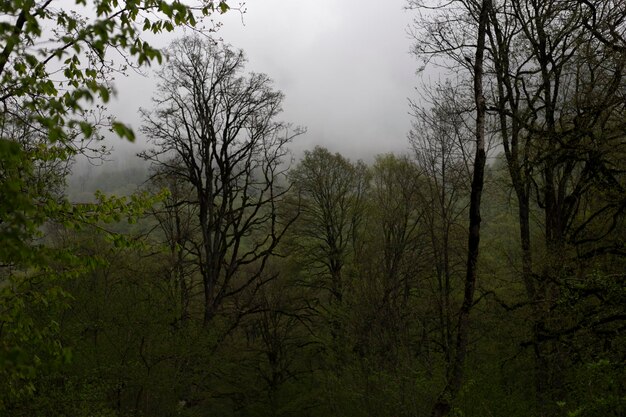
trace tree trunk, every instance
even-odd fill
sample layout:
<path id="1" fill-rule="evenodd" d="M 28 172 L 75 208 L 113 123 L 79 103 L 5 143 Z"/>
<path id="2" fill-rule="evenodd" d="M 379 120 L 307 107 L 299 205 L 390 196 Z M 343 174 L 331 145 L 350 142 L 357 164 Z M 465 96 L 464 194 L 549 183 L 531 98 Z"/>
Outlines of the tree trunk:
<path id="1" fill-rule="evenodd" d="M 491 7 L 491 0 L 483 0 L 481 4 L 474 67 L 474 95 L 476 106 L 476 147 L 470 201 L 468 252 L 464 294 L 464 298 L 459 317 L 455 356 L 445 387 L 434 405 L 431 413 L 433 417 L 440 417 L 447 416 L 451 409 L 451 404 L 458 394 L 463 381 L 465 361 L 469 336 L 469 321 L 471 309 L 473 304 L 477 272 L 477 264 L 479 252 L 480 230 L 481 219 L 480 214 L 481 199 L 484 181 L 484 171 L 486 159 L 485 146 L 485 118 L 486 110 L 482 79 L 486 32 L 488 23 L 488 14 Z"/>

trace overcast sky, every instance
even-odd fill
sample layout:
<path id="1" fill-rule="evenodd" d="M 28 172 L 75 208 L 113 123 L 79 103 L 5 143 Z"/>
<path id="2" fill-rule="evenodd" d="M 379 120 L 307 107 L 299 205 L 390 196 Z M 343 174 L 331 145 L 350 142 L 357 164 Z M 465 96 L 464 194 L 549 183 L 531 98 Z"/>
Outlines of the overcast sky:
<path id="1" fill-rule="evenodd" d="M 367 159 L 377 153 L 405 151 L 408 147 L 406 135 L 410 127 L 408 112 L 408 97 L 415 98 L 414 87 L 420 83 L 420 78 L 415 73 L 417 62 L 409 52 L 412 41 L 407 34 L 408 25 L 413 17 L 412 12 L 403 9 L 406 2 L 399 0 L 249 0 L 245 6 L 246 12 L 242 16 L 234 10 L 219 18 L 224 24 L 216 35 L 236 47 L 244 50 L 249 60 L 247 67 L 249 71 L 267 73 L 275 82 L 275 87 L 285 93 L 283 120 L 307 128 L 308 132 L 297 140 L 292 147 L 297 153 L 320 144 L 351 157 Z M 119 96 L 109 106 L 110 110 L 138 129 L 137 108 L 149 106 L 155 83 L 153 79 L 132 75 L 116 81 Z M 138 132 L 139 137 L 136 146 L 125 146 L 116 140 L 113 146 L 125 154 L 133 154 L 144 140 Z"/>

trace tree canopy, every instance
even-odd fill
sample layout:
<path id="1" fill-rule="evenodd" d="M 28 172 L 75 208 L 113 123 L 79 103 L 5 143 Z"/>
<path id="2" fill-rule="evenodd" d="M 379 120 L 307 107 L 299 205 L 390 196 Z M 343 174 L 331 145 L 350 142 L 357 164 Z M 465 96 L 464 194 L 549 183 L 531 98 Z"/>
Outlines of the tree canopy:
<path id="1" fill-rule="evenodd" d="M 363 161 L 320 146 L 293 155 L 288 147 L 306 131 L 282 120 L 285 97 L 268 75 L 254 71 L 244 52 L 218 39 L 210 16 L 230 9 L 225 2 L 131 1 L 11 1 L 1 3 L 0 51 L 0 416 L 190 417 L 463 416 L 621 417 L 626 413 L 626 272 L 625 6 L 613 0 L 412 0 L 414 51 L 422 65 L 436 65 L 440 78 L 409 103 L 411 121 L 407 153 L 378 155 Z M 103 158 L 100 140 L 107 130 L 123 139 L 146 138 L 150 147 L 137 150 L 144 165 L 71 181 L 89 189 L 67 190 L 76 157 Z M 140 110 L 143 124 L 138 133 L 105 112 L 114 95 L 116 74 L 149 67 L 157 80 L 150 108 Z M 162 49 L 159 36 L 182 26 L 189 30 Z"/>

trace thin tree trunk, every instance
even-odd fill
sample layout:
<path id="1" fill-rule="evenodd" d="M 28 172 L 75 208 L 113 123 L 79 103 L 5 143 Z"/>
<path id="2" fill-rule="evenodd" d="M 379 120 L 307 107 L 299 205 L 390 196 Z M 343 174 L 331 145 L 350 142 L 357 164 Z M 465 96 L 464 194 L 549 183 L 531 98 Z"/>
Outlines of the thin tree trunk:
<path id="1" fill-rule="evenodd" d="M 488 23 L 488 14 L 491 7 L 491 0 L 483 0 L 481 5 L 478 30 L 476 53 L 474 65 L 474 95 L 476 106 L 476 150 L 473 173 L 470 202 L 468 252 L 467 265 L 463 303 L 460 311 L 455 356 L 451 371 L 447 379 L 445 387 L 434 405 L 431 413 L 433 417 L 440 417 L 447 416 L 451 409 L 451 404 L 458 394 L 463 383 L 465 361 L 469 336 L 469 321 L 471 309 L 473 304 L 477 272 L 477 264 L 479 252 L 480 230 L 481 219 L 480 214 L 480 208 L 484 179 L 484 172 L 486 159 L 485 144 L 485 117 L 486 109 L 482 83 L 486 32 Z"/>

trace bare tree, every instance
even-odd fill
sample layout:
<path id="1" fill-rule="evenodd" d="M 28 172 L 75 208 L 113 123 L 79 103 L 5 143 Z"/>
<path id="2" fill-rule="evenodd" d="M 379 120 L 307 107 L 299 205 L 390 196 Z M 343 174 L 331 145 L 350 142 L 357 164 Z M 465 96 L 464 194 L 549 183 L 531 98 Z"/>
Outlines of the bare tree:
<path id="1" fill-rule="evenodd" d="M 626 23 L 625 19 L 626 13 L 626 4 L 618 0 L 577 0 L 586 14 L 585 18 L 582 22 L 585 28 L 591 32 L 600 42 L 612 49 L 623 54 L 626 53 Z"/>
<path id="2" fill-rule="evenodd" d="M 469 166 L 473 131 L 470 118 L 471 105 L 465 102 L 469 99 L 461 88 L 456 88 L 450 81 L 433 88 L 425 99 L 432 104 L 428 107 L 419 106 L 416 102 L 411 104 L 414 118 L 409 136 L 416 160 L 424 179 L 419 195 L 424 207 L 424 223 L 429 245 L 426 254 L 430 260 L 433 280 L 429 279 L 431 293 L 428 299 L 430 303 L 434 303 L 436 322 L 428 326 L 434 327 L 436 336 L 433 340 L 434 344 L 440 347 L 446 367 L 449 371 L 454 354 L 455 314 L 458 308 L 454 301 L 458 297 L 464 274 L 465 241 L 467 234 L 467 196 L 470 190 L 471 170 Z"/>
<path id="3" fill-rule="evenodd" d="M 284 177 L 288 155 L 287 144 L 303 131 L 275 120 L 281 111 L 283 94 L 273 89 L 271 80 L 264 74 L 244 74 L 245 57 L 242 51 L 236 51 L 211 39 L 192 35 L 173 42 L 168 51 L 169 61 L 158 74 L 160 81 L 153 111 L 142 111 L 144 122 L 142 130 L 156 147 L 142 154 L 146 160 L 191 184 L 195 195 L 190 204 L 196 205 L 200 234 L 190 242 L 202 277 L 204 300 L 204 325 L 208 324 L 227 298 L 240 295 L 246 290 L 254 291 L 267 279 L 263 273 L 266 264 L 291 221 L 277 218 L 276 205 L 286 192 Z"/>
<path id="4" fill-rule="evenodd" d="M 491 0 L 461 0 L 434 5 L 441 11 L 434 18 L 423 20 L 419 27 L 425 31 L 425 38 L 417 42 L 416 52 L 429 63 L 430 57 L 442 56 L 445 62 L 452 63 L 450 68 L 457 70 L 463 68 L 467 69 L 472 75 L 473 95 L 476 112 L 475 139 L 475 153 L 472 163 L 472 179 L 470 195 L 468 248 L 463 302 L 459 312 L 454 356 L 451 363 L 451 368 L 446 377 L 446 384 L 432 410 L 432 416 L 447 416 L 451 409 L 451 403 L 459 393 L 463 382 L 465 360 L 469 338 L 469 321 L 476 285 L 481 223 L 480 209 L 486 159 L 485 131 L 486 103 L 483 91 L 483 80 L 486 43 L 490 12 L 492 5 Z M 410 0 L 409 5 L 415 7 L 425 7 L 427 3 L 420 0 Z"/>

